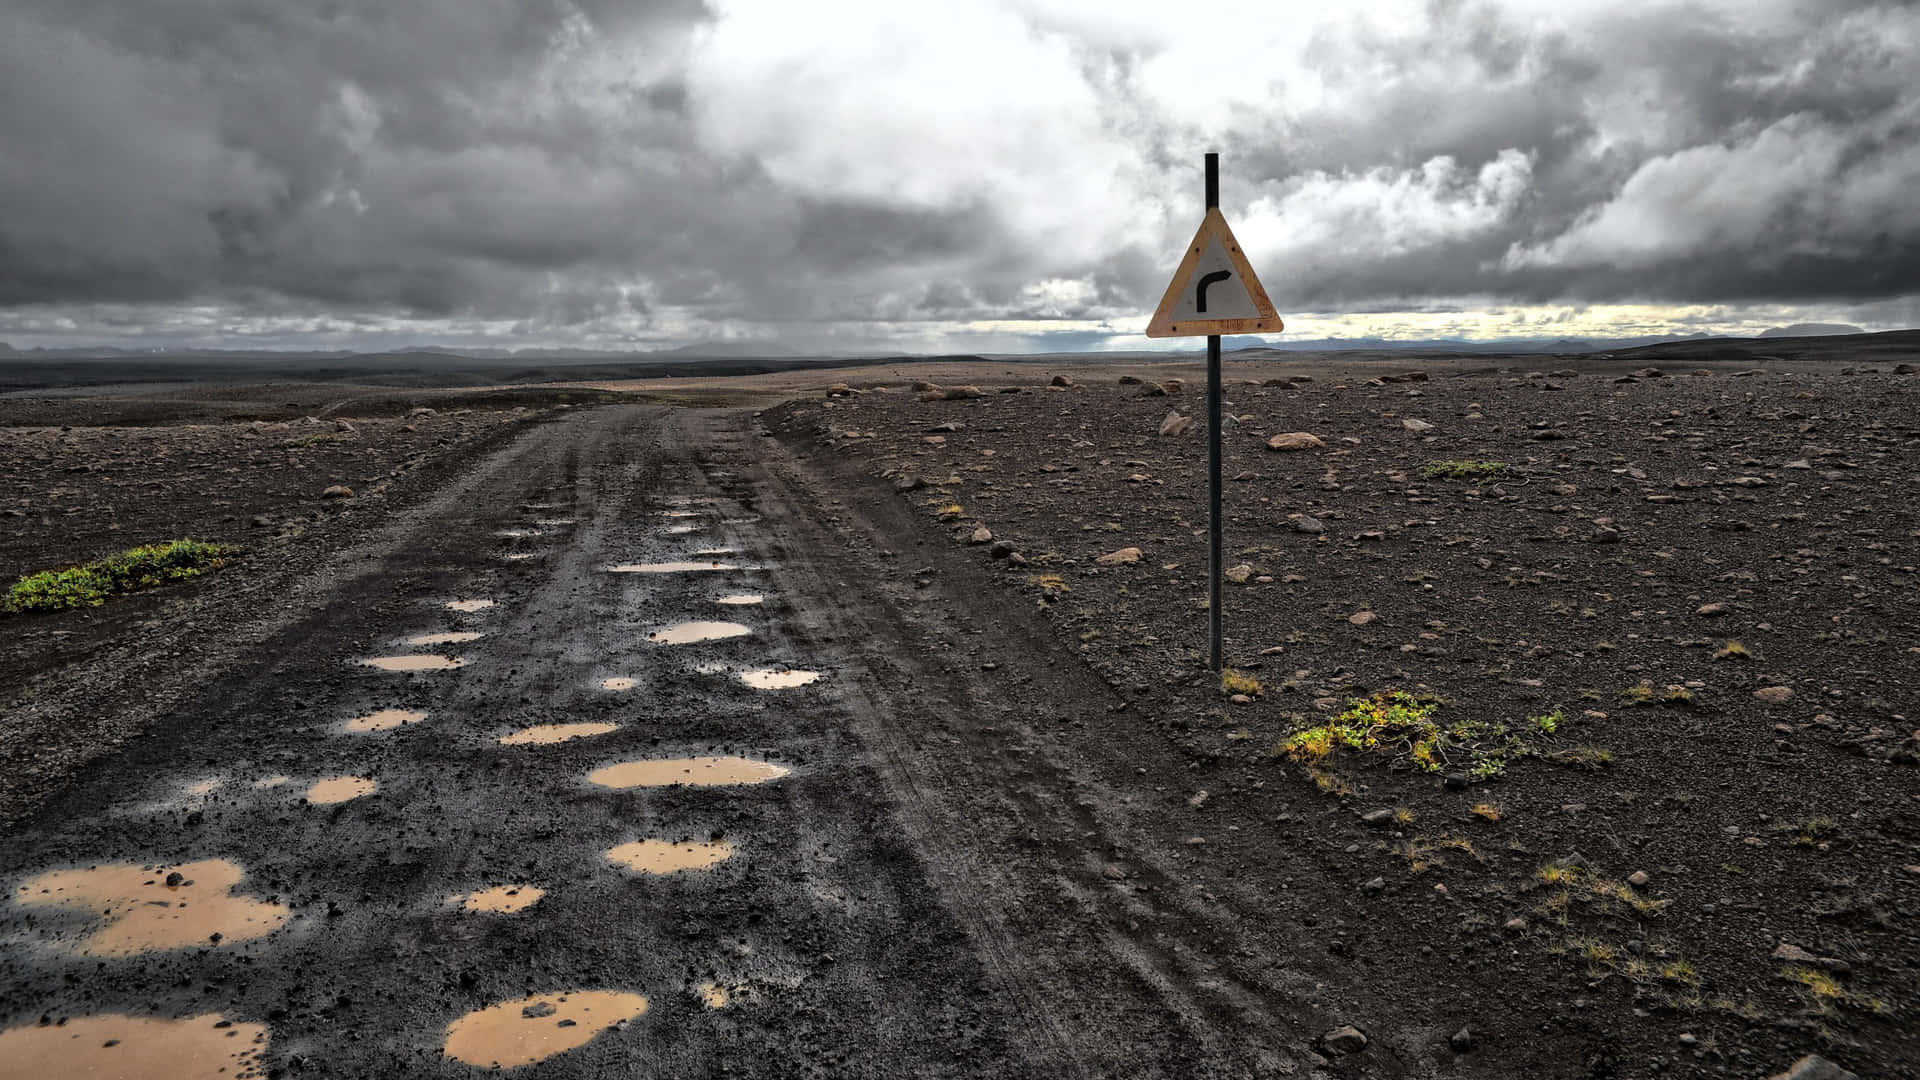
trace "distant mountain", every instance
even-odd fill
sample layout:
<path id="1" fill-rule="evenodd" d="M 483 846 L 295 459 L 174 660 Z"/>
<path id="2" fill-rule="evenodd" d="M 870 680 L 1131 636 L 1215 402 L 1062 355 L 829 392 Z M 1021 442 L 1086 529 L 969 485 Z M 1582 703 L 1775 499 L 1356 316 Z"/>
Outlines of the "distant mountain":
<path id="1" fill-rule="evenodd" d="M 696 342 L 695 344 L 654 352 L 646 355 L 657 356 L 744 358 L 788 357 L 803 355 L 796 351 L 771 341 L 734 342 L 726 341 Z"/>
<path id="2" fill-rule="evenodd" d="M 1846 324 L 1800 323 L 1787 326 L 1770 328 L 1761 332 L 1760 338 L 1791 337 L 1806 337 L 1852 335 L 1866 333 L 1862 328 Z"/>

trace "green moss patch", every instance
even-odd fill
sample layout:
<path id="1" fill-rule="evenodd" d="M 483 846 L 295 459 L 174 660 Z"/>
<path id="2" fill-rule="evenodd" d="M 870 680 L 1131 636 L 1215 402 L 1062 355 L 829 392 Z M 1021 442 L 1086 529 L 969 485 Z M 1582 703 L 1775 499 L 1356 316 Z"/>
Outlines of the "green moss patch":
<path id="1" fill-rule="evenodd" d="M 30 574 L 19 579 L 0 600 L 0 613 L 49 612 L 102 605 L 110 596 L 147 589 L 169 582 L 195 577 L 223 566 L 233 550 L 220 545 L 184 539 L 138 547 L 91 563 Z"/>

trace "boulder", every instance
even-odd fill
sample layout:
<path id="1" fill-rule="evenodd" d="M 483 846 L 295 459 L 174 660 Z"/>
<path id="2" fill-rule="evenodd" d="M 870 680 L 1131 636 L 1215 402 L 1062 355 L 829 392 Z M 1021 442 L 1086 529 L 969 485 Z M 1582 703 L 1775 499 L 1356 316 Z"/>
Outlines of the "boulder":
<path id="1" fill-rule="evenodd" d="M 1168 437 L 1184 435 L 1193 427 L 1193 420 L 1189 417 L 1183 416 L 1176 412 L 1169 412 L 1160 425 L 1158 431 L 1159 436 Z"/>
<path id="2" fill-rule="evenodd" d="M 1301 432 L 1292 432 L 1273 435 L 1266 443 L 1268 449 L 1277 452 L 1297 451 L 1324 448 L 1325 444 L 1320 438 L 1309 433 Z"/>
<path id="3" fill-rule="evenodd" d="M 1102 565 L 1112 566 L 1138 564 L 1142 557 L 1142 551 L 1136 547 L 1126 547 L 1096 558 L 1096 562 Z"/>

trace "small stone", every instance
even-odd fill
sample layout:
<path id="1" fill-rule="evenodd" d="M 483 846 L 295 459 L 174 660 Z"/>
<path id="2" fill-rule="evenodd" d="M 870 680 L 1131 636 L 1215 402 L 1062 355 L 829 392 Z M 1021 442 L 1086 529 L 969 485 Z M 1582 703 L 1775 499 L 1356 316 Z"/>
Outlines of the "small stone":
<path id="1" fill-rule="evenodd" d="M 1416 433 L 1424 433 L 1434 429 L 1434 425 L 1422 420 L 1409 418 L 1402 420 L 1402 425 L 1405 430 Z"/>
<path id="2" fill-rule="evenodd" d="M 171 888 L 180 886 L 184 879 L 182 874 L 176 870 L 166 875 L 164 882 L 165 886 Z"/>
<path id="3" fill-rule="evenodd" d="M 1056 374 L 1051 378 L 1050 385 L 1058 387 L 1069 388 L 1075 386 L 1074 380 L 1063 374 Z"/>
<path id="4" fill-rule="evenodd" d="M 1163 437 L 1176 437 L 1186 433 L 1193 427 L 1193 420 L 1176 412 L 1169 412 L 1159 426 L 1158 434 Z"/>
<path id="5" fill-rule="evenodd" d="M 1376 877 L 1362 884 L 1363 891 L 1370 893 L 1378 893 L 1384 891 L 1386 883 L 1383 877 Z"/>
<path id="6" fill-rule="evenodd" d="M 1637 870 L 1628 876 L 1627 881 L 1632 885 L 1636 887 L 1644 887 L 1649 883 L 1650 877 L 1644 870 Z"/>
<path id="7" fill-rule="evenodd" d="M 986 526 L 978 526 L 969 537 L 969 543 L 976 545 L 984 545 L 992 542 L 994 536 Z"/>
<path id="8" fill-rule="evenodd" d="M 1528 921 L 1523 917 L 1516 917 L 1509 920 L 1502 925 L 1504 929 L 1511 932 L 1525 932 L 1528 928 Z"/>
<path id="9" fill-rule="evenodd" d="M 1244 584 L 1252 577 L 1253 569 L 1250 564 L 1243 563 L 1226 569 L 1223 575 L 1227 580 L 1236 584 Z"/>
<path id="10" fill-rule="evenodd" d="M 1378 809 L 1361 815 L 1362 822 L 1370 826 L 1379 827 L 1384 827 L 1393 823 L 1395 812 L 1391 809 Z"/>
<path id="11" fill-rule="evenodd" d="M 1774 1075 L 1768 1080 L 1860 1080 L 1859 1076 L 1816 1054 L 1809 1054 L 1796 1061 L 1788 1070 Z"/>
<path id="12" fill-rule="evenodd" d="M 1096 562 L 1102 565 L 1112 566 L 1137 564 L 1141 560 L 1142 552 L 1138 547 L 1126 547 L 1096 558 Z"/>
<path id="13" fill-rule="evenodd" d="M 1470 781 L 1466 773 L 1455 772 L 1446 774 L 1443 779 L 1443 785 L 1446 790 L 1453 791 L 1464 791 L 1468 786 Z"/>
<path id="14" fill-rule="evenodd" d="M 1449 1037 L 1449 1046 L 1457 1053 L 1466 1053 L 1474 1049 L 1474 1041 L 1471 1031 L 1464 1027 Z"/>
<path id="15" fill-rule="evenodd" d="M 1139 394 L 1140 397 L 1160 397 L 1167 396 L 1167 392 L 1164 386 L 1156 383 L 1144 383 Z"/>
<path id="16" fill-rule="evenodd" d="M 349 499 L 355 497 L 353 489 L 344 485 L 332 485 L 325 488 L 320 494 L 320 498 L 324 500 Z"/>
<path id="17" fill-rule="evenodd" d="M 968 386 L 951 387 L 945 390 L 943 396 L 945 400 L 961 400 L 981 398 L 986 396 L 977 386 Z"/>
<path id="18" fill-rule="evenodd" d="M 1355 626 L 1366 626 L 1377 620 L 1377 614 L 1371 611 L 1360 611 L 1348 617 L 1348 622 Z"/>
<path id="19" fill-rule="evenodd" d="M 917 475 L 904 475 L 895 480 L 894 489 L 899 493 L 906 493 L 918 490 L 924 486 L 924 481 Z"/>
<path id="20" fill-rule="evenodd" d="M 1122 375 L 1117 380 L 1119 385 L 1140 385 L 1144 382 L 1140 377 L 1131 375 Z"/>
<path id="21" fill-rule="evenodd" d="M 1291 527 L 1297 532 L 1309 534 L 1320 534 L 1325 532 L 1325 528 L 1322 522 L 1308 515 L 1296 513 L 1288 516 L 1288 521 Z"/>
<path id="22" fill-rule="evenodd" d="M 1107 863 L 1103 869 L 1103 877 L 1109 880 L 1118 881 L 1125 880 L 1128 876 L 1127 871 L 1120 865 L 1116 863 Z"/>
<path id="23" fill-rule="evenodd" d="M 1702 604 L 1696 611 L 1696 615 L 1706 617 L 1712 617 L 1726 614 L 1729 609 L 1727 604 L 1718 602 Z"/>
<path id="24" fill-rule="evenodd" d="M 1309 433 L 1301 432 L 1293 432 L 1273 435 L 1266 443 L 1268 450 L 1282 452 L 1324 448 L 1325 444 L 1320 438 Z"/>
<path id="25" fill-rule="evenodd" d="M 847 383 L 835 383 L 828 387 L 825 392 L 826 396 L 830 398 L 841 397 L 852 397 L 855 392 Z"/>
<path id="26" fill-rule="evenodd" d="M 522 1014 L 524 1018 L 541 1018 L 553 1015 L 557 1010 L 553 1003 L 545 1001 L 541 1001 L 523 1007 Z"/>
<path id="27" fill-rule="evenodd" d="M 1334 1029 L 1324 1034 L 1321 1039 L 1322 1046 L 1330 1053 L 1344 1055 L 1356 1053 L 1366 1048 L 1368 1044 L 1367 1036 L 1358 1029 L 1350 1025 L 1346 1025 Z"/>
<path id="28" fill-rule="evenodd" d="M 998 559 L 1007 559 L 1015 553 L 1015 545 L 1005 540 L 1000 540 L 993 543 L 989 551 L 990 558 Z"/>
<path id="29" fill-rule="evenodd" d="M 268 516 L 263 514 L 253 516 L 250 520 L 251 527 L 258 528 L 265 528 L 273 526 L 273 520 Z"/>
<path id="30" fill-rule="evenodd" d="M 1790 688 L 1783 686 L 1768 686 L 1755 691 L 1753 696 L 1760 701 L 1770 704 L 1782 704 L 1791 698 L 1793 692 Z"/>

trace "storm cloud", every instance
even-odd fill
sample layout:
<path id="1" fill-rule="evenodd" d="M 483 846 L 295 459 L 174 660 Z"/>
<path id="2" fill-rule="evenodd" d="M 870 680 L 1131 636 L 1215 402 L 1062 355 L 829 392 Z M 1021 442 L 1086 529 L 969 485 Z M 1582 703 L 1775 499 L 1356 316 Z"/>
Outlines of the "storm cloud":
<path id="1" fill-rule="evenodd" d="M 1920 10 L 1908 2 L 1745 0 L 1308 3 L 1221 1 L 1199 15 L 1156 4 L 980 0 L 933 6 L 849 0 L 143 0 L 5 0 L 0 47 L 0 339 L 172 341 L 416 338 L 636 347 L 720 336 L 775 338 L 805 347 L 949 341 L 1010 326 L 1136 335 L 1198 217 L 1198 156 L 1224 153 L 1223 207 L 1282 311 L 1368 312 L 1518 305 L 1760 305 L 1772 310 L 1913 312 L 1920 284 Z"/>

